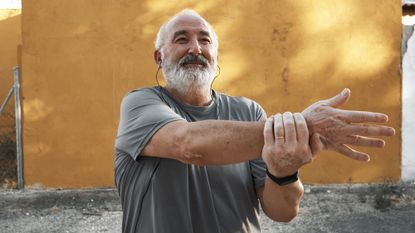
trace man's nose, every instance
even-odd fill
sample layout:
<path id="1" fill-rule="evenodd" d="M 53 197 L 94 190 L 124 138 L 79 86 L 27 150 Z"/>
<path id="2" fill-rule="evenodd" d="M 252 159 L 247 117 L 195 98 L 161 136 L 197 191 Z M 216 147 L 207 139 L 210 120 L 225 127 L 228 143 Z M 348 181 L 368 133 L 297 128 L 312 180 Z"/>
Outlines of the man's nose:
<path id="1" fill-rule="evenodd" d="M 192 40 L 189 46 L 190 46 L 188 52 L 189 53 L 193 55 L 198 55 L 202 53 L 200 44 L 199 44 L 198 40 Z"/>

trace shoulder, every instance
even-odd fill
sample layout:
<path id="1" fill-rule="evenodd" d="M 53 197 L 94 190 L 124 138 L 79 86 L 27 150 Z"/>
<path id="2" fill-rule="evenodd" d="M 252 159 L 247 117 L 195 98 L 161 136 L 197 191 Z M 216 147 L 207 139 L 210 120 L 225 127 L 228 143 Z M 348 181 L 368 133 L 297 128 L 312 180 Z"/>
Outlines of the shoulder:
<path id="1" fill-rule="evenodd" d="M 145 97 L 158 96 L 159 96 L 161 92 L 161 91 L 159 87 L 145 87 L 141 88 L 138 88 L 130 91 L 123 97 L 126 98 Z"/>
<path id="2" fill-rule="evenodd" d="M 143 88 L 140 88 L 129 91 L 123 98 L 121 102 L 121 109 L 126 109 L 131 110 L 140 107 L 150 106 L 163 104 L 162 98 L 160 91 L 158 87 L 147 87 Z"/>
<path id="3" fill-rule="evenodd" d="M 150 99 L 156 100 L 161 98 L 161 90 L 158 88 L 160 87 L 143 87 L 145 88 L 140 88 L 129 91 L 124 97 L 122 102 L 127 102 L 134 101 L 134 102 L 138 101 L 142 101 Z"/>

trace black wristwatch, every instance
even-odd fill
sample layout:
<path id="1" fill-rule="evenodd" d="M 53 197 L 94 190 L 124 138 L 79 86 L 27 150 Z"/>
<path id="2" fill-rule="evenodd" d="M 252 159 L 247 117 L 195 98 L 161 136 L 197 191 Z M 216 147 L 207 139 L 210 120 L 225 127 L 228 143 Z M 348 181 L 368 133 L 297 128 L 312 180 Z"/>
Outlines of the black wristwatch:
<path id="1" fill-rule="evenodd" d="M 283 186 L 292 183 L 296 182 L 298 179 L 298 171 L 297 171 L 293 174 L 289 176 L 283 177 L 280 178 L 273 175 L 269 172 L 268 168 L 266 168 L 266 172 L 269 178 L 276 183 L 281 186 Z"/>

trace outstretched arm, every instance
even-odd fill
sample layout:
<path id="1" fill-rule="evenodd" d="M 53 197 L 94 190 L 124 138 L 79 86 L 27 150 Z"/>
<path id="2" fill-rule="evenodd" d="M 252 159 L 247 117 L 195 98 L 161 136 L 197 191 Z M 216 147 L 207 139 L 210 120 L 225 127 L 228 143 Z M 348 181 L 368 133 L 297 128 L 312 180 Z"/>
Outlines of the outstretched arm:
<path id="1" fill-rule="evenodd" d="M 257 122 L 248 122 L 221 120 L 207 120 L 194 122 L 177 121 L 167 124 L 158 131 L 154 135 L 143 151 L 143 156 L 153 156 L 174 159 L 187 163 L 201 165 L 216 165 L 243 162 L 259 158 L 264 144 L 263 137 L 263 131 L 265 120 Z"/>
<path id="2" fill-rule="evenodd" d="M 264 121 L 256 122 L 249 122 L 214 120 L 192 122 L 180 121 L 172 122 L 161 128 L 144 148 L 143 155 L 169 158 L 178 160 L 183 162 L 201 165 L 216 164 L 226 164 L 246 161 L 258 158 L 261 153 L 264 144 L 263 135 Z M 313 154 L 325 149 L 331 149 L 357 160 L 367 161 L 370 157 L 366 154 L 352 149 L 346 145 L 353 145 L 371 147 L 384 147 L 384 140 L 372 138 L 370 136 L 391 136 L 395 132 L 393 128 L 380 125 L 365 125 L 357 124 L 366 122 L 383 123 L 388 119 L 385 114 L 369 112 L 341 110 L 336 108 L 346 103 L 350 95 L 350 90 L 346 89 L 342 93 L 330 99 L 320 101 L 306 108 L 302 113 L 308 126 L 310 136 L 310 143 Z"/>

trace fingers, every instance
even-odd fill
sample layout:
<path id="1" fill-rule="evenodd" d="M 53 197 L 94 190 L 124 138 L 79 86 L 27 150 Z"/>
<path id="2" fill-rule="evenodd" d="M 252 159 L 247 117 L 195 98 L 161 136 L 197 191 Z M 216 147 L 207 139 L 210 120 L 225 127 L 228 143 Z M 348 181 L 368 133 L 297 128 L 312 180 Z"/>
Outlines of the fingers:
<path id="1" fill-rule="evenodd" d="M 335 107 L 335 108 L 340 106 L 346 103 L 348 100 L 350 96 L 350 89 L 346 88 L 342 91 L 342 92 L 335 96 L 331 98 L 326 100 L 329 106 Z"/>
<path id="2" fill-rule="evenodd" d="M 309 134 L 306 122 L 302 114 L 298 113 L 294 113 L 293 116 L 295 121 L 296 131 L 297 138 L 298 142 L 303 143 L 309 144 Z"/>
<path id="3" fill-rule="evenodd" d="M 351 158 L 356 160 L 363 161 L 367 162 L 370 161 L 370 158 L 368 154 L 355 150 L 345 145 L 337 145 L 334 149 L 338 152 Z"/>
<path id="4" fill-rule="evenodd" d="M 351 135 L 353 136 L 347 136 L 345 139 L 343 143 L 346 144 L 358 146 L 370 147 L 374 147 L 381 148 L 385 146 L 385 141 L 381 139 L 376 138 L 372 138 L 364 137 L 356 135 Z"/>
<path id="5" fill-rule="evenodd" d="M 274 137 L 273 124 L 274 118 L 271 116 L 272 117 L 268 118 L 267 119 L 264 126 L 264 141 L 265 145 L 269 145 L 274 144 Z"/>
<path id="6" fill-rule="evenodd" d="M 283 144 L 285 143 L 285 135 L 283 121 L 282 115 L 279 113 L 275 115 L 274 116 L 274 130 L 275 142 Z"/>
<path id="7" fill-rule="evenodd" d="M 375 123 L 384 123 L 388 121 L 388 116 L 385 114 L 373 112 L 361 111 L 354 111 L 338 109 L 340 119 L 341 119 L 347 122 L 356 123 L 372 122 Z"/>
<path id="8" fill-rule="evenodd" d="M 386 126 L 374 125 L 348 125 L 348 126 L 344 128 L 344 134 L 347 135 L 353 135 L 372 136 L 392 136 L 396 133 L 395 132 L 394 128 Z"/>
<path id="9" fill-rule="evenodd" d="M 295 124 L 293 116 L 291 112 L 285 112 L 283 115 L 283 120 L 285 137 L 285 141 L 290 143 L 298 141 L 297 140 Z"/>

